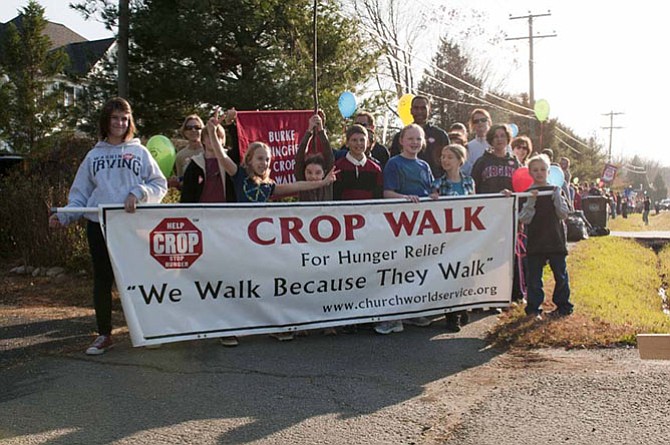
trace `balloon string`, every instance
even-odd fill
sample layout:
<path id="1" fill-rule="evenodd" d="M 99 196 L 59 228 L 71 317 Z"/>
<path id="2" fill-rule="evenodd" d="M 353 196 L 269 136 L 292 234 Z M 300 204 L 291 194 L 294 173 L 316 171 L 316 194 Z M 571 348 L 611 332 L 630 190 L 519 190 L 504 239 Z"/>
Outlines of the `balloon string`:
<path id="1" fill-rule="evenodd" d="M 314 113 L 318 114 L 319 103 L 318 98 L 318 91 L 317 68 L 317 58 L 318 54 L 317 47 L 317 8 L 318 0 L 314 0 L 313 13 L 313 74 L 313 84 L 314 106 Z M 313 134 L 313 149 L 316 154 L 318 151 L 316 134 Z"/>
<path id="2" fill-rule="evenodd" d="M 526 234 L 520 231 L 517 237 L 517 242 L 515 246 L 515 254 L 517 259 L 517 263 L 520 289 L 524 297 L 527 298 L 527 291 L 523 264 L 523 260 L 526 256 Z"/>

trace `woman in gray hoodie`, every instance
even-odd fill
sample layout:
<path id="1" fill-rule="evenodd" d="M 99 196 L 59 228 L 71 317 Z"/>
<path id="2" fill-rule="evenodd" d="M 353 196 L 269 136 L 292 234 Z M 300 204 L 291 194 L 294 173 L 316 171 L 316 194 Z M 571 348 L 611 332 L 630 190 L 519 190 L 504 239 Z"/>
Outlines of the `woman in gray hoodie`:
<path id="1" fill-rule="evenodd" d="M 149 152 L 134 136 L 136 130 L 130 105 L 124 98 L 113 98 L 106 103 L 102 110 L 99 122 L 99 141 L 87 154 L 79 168 L 69 193 L 67 207 L 96 207 L 101 204 L 123 204 L 126 212 L 133 213 L 138 203 L 159 203 L 167 192 L 167 182 L 158 165 Z M 111 290 L 114 279 L 113 271 L 99 221 L 98 213 L 57 213 L 50 216 L 49 225 L 54 228 L 64 226 L 84 216 L 87 220 L 87 237 L 93 265 L 94 279 L 94 304 L 99 335 L 85 353 L 89 355 L 101 355 L 113 345 L 111 334 Z"/>

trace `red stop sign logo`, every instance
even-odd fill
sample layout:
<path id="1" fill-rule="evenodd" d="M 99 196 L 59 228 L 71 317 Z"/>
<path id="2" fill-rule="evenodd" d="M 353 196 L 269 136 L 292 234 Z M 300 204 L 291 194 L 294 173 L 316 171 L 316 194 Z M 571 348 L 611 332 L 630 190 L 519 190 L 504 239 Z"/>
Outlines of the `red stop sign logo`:
<path id="1" fill-rule="evenodd" d="M 202 255 L 203 245 L 201 231 L 187 218 L 166 218 L 159 223 L 150 233 L 150 254 L 154 258 L 166 269 L 184 269 L 188 268 Z"/>

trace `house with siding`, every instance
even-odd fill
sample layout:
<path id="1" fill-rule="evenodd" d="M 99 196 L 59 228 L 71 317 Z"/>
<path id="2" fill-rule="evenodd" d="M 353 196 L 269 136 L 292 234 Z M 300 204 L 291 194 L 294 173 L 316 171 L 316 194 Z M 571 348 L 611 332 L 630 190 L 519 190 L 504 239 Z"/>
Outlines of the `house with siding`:
<path id="1" fill-rule="evenodd" d="M 50 50 L 63 49 L 69 57 L 69 64 L 60 78 L 53 80 L 66 85 L 63 100 L 65 106 L 73 105 L 81 95 L 87 83 L 87 76 L 100 67 L 106 57 L 112 55 L 115 50 L 115 38 L 110 38 L 90 41 L 64 25 L 48 21 L 43 34 L 49 37 L 51 44 Z M 0 39 L 10 24 L 14 24 L 20 30 L 22 26 L 22 14 L 6 23 L 0 23 Z"/>

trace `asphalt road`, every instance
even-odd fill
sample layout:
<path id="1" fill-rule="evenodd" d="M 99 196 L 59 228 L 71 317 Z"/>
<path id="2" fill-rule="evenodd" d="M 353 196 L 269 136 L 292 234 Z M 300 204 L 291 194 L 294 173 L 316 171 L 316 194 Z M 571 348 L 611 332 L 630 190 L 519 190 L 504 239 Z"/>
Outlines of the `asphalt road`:
<path id="1" fill-rule="evenodd" d="M 59 444 L 462 444 L 574 443 L 579 444 L 666 444 L 670 409 L 669 363 L 640 361 L 636 350 L 588 351 L 550 351 L 505 353 L 485 347 L 484 334 L 495 322 L 495 316 L 486 316 L 474 321 L 458 334 L 445 334 L 442 322 L 426 328 L 408 327 L 404 333 L 380 336 L 367 329 L 356 334 L 327 337 L 317 333 L 282 344 L 266 336 L 243 338 L 239 348 L 224 348 L 214 340 L 173 344 L 154 350 L 132 347 L 124 341 L 102 357 L 86 357 L 82 352 L 42 356 L 21 365 L 13 365 L 0 371 L 0 443 L 6 445 Z"/>

